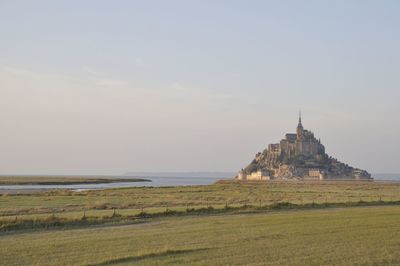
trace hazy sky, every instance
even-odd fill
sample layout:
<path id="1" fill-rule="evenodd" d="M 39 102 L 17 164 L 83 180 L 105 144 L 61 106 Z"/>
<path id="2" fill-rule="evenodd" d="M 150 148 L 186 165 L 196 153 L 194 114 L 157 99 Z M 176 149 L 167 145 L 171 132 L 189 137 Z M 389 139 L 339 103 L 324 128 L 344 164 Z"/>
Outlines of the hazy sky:
<path id="1" fill-rule="evenodd" d="M 235 171 L 249 164 L 256 152 L 263 150 L 269 143 L 278 142 L 285 133 L 296 131 L 298 109 L 302 110 L 304 127 L 313 131 L 322 141 L 328 153 L 342 161 L 372 172 L 400 172 L 400 1 L 297 1 L 97 1 L 34 1 L 0 0 L 0 174 L 115 174 L 131 171 Z"/>

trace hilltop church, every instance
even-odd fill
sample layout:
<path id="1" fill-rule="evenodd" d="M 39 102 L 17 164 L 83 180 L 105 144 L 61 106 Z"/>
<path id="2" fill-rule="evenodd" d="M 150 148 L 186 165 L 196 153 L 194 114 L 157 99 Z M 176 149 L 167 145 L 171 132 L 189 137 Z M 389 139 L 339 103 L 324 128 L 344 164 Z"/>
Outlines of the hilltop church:
<path id="1" fill-rule="evenodd" d="M 325 148 L 321 143 L 320 139 L 316 139 L 312 132 L 303 128 L 300 112 L 296 133 L 288 133 L 278 144 L 269 144 L 267 149 L 262 152 L 256 154 L 255 159 L 247 167 L 243 169 L 237 174 L 236 179 L 243 180 L 265 180 L 280 179 L 284 180 L 295 179 L 326 180 L 332 179 L 337 180 L 372 180 L 371 176 L 367 171 L 351 167 L 329 156 L 325 152 Z"/>

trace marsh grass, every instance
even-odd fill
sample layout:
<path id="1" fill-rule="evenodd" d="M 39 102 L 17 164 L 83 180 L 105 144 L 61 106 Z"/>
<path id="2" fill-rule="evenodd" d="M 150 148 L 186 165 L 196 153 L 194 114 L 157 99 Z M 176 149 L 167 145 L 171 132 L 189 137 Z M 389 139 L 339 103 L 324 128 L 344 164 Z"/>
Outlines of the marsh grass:
<path id="1" fill-rule="evenodd" d="M 95 216 L 88 216 L 85 210 L 80 218 L 55 216 L 55 214 L 48 216 L 34 217 L 28 218 L 24 216 L 18 219 L 18 217 L 0 220 L 0 231 L 13 231 L 31 229 L 45 229 L 57 227 L 82 227 L 94 225 L 116 223 L 124 224 L 133 223 L 148 219 L 172 216 L 209 215 L 244 213 L 257 213 L 274 211 L 279 210 L 301 210 L 312 209 L 335 208 L 370 206 L 393 206 L 400 205 L 400 201 L 386 201 L 379 201 L 339 202 L 333 202 L 298 204 L 287 202 L 279 202 L 269 205 L 252 205 L 246 204 L 239 206 L 218 206 L 214 207 L 209 205 L 207 207 L 189 208 L 177 208 L 171 209 L 167 208 L 162 212 L 159 208 L 158 211 L 146 212 L 143 210 L 131 214 L 119 212 L 119 210 L 113 209 L 111 213 L 102 212 L 103 216 L 99 213 Z"/>
<path id="2" fill-rule="evenodd" d="M 42 193 L 17 195 L 7 194 L 0 196 L 0 231 L 10 231 L 24 229 L 43 229 L 57 227 L 74 227 L 113 223 L 132 223 L 138 220 L 158 217 L 233 213 L 242 212 L 255 212 L 275 210 L 362 206 L 393 205 L 399 204 L 400 198 L 400 184 L 396 183 L 362 182 L 234 182 L 224 181 L 213 185 L 205 186 L 171 187 L 144 187 L 77 192 L 62 190 L 51 191 Z"/>
<path id="3" fill-rule="evenodd" d="M 78 192 L 59 190 L 36 194 L 28 194 L 14 195 L 8 194 L 0 196 L 0 231 L 18 230 L 18 228 L 39 228 L 81 226 L 109 223 L 108 217 L 112 216 L 114 212 L 119 215 L 118 219 L 129 223 L 136 219 L 150 218 L 155 216 L 196 215 L 207 213 L 217 213 L 245 211 L 257 211 L 275 209 L 280 209 L 322 207 L 339 206 L 339 207 L 368 205 L 376 205 L 382 202 L 387 205 L 400 200 L 400 185 L 395 183 L 360 182 L 239 182 L 224 182 L 207 186 L 171 187 L 147 187 Z M 85 213 L 86 217 L 91 217 L 91 222 L 80 222 Z M 49 216 L 55 216 L 58 220 L 54 222 L 46 222 Z"/>
<path id="4" fill-rule="evenodd" d="M 36 194 L 6 195 L 0 196 L 0 216 L 30 214 L 72 212 L 87 210 L 132 209 L 141 209 L 182 207 L 227 205 L 231 206 L 248 204 L 253 205 L 269 205 L 278 202 L 289 202 L 297 204 L 332 202 L 346 202 L 371 201 L 393 201 L 400 200 L 400 183 L 360 182 L 264 182 L 260 183 L 254 182 L 225 182 L 207 186 L 167 187 L 142 187 L 93 191 L 76 192 L 65 190 L 59 190 Z"/>
<path id="5" fill-rule="evenodd" d="M 0 265 L 7 265 L 206 265 L 366 265 L 400 265 L 400 239 L 400 206 L 395 206 L 359 208 L 346 208 L 303 209 L 299 211 L 276 210 L 270 213 L 252 211 L 244 212 L 239 215 L 228 213 L 221 215 L 208 215 L 170 216 L 156 219 L 152 222 L 132 225 L 72 229 L 66 230 L 48 230 L 40 232 L 23 232 L 16 234 L 6 234 L 0 237 Z M 276 208 L 292 208 L 291 204 L 277 204 Z"/>

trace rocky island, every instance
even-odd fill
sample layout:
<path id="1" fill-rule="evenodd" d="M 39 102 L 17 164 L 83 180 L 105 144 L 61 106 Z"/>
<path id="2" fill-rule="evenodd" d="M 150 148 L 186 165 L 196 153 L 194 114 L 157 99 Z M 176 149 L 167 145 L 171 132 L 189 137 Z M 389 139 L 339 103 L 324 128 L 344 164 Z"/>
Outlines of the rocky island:
<path id="1" fill-rule="evenodd" d="M 262 152 L 257 153 L 254 160 L 246 167 L 238 172 L 236 179 L 241 180 L 340 180 L 373 180 L 370 174 L 365 170 L 355 168 L 341 162 L 325 153 L 325 147 L 321 143 L 320 139 L 316 139 L 312 132 L 303 128 L 300 112 L 296 133 L 288 133 L 278 144 L 269 144 L 267 148 Z"/>

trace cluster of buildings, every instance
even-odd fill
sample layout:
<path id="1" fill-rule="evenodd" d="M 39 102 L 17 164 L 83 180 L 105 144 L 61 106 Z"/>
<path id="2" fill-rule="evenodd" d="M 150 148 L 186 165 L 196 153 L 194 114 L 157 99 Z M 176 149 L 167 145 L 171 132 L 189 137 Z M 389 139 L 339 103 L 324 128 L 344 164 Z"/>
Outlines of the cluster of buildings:
<path id="1" fill-rule="evenodd" d="M 289 133 L 278 143 L 269 145 L 263 152 L 257 153 L 255 159 L 245 168 L 238 172 L 236 179 L 243 180 L 267 180 L 280 179 L 284 180 L 295 179 L 324 180 L 372 180 L 371 176 L 367 171 L 355 168 L 341 162 L 329 156 L 325 152 L 325 148 L 321 143 L 320 139 L 316 139 L 313 132 L 304 129 L 302 123 L 300 113 L 296 133 Z"/>

